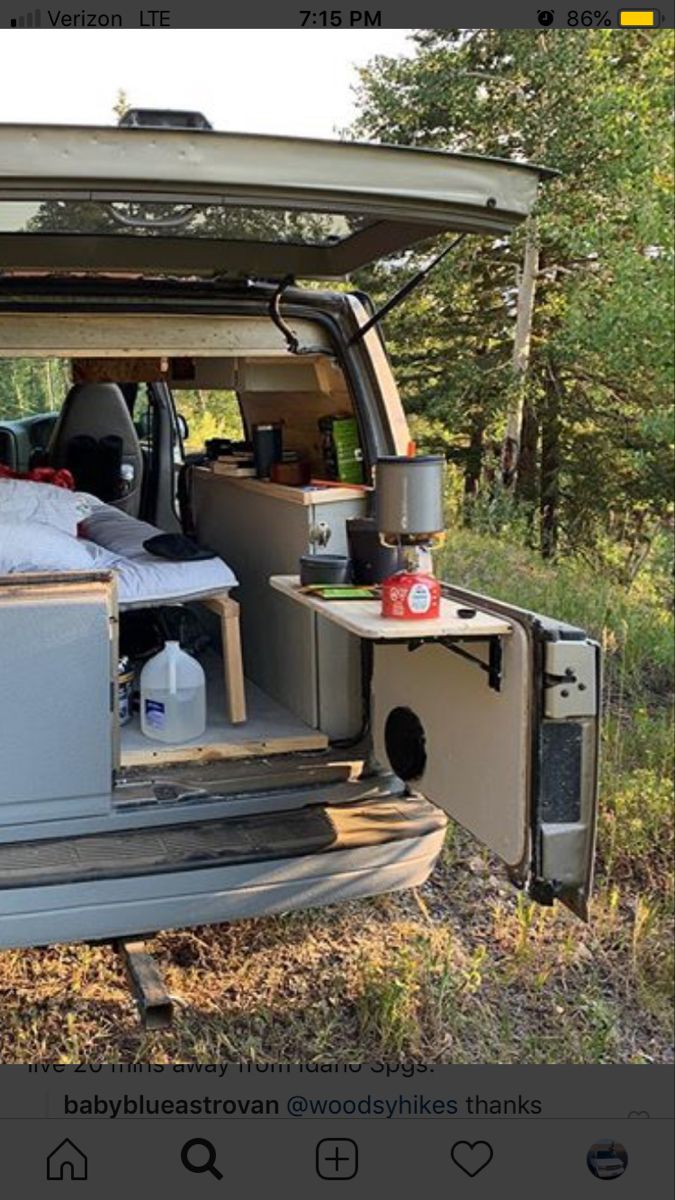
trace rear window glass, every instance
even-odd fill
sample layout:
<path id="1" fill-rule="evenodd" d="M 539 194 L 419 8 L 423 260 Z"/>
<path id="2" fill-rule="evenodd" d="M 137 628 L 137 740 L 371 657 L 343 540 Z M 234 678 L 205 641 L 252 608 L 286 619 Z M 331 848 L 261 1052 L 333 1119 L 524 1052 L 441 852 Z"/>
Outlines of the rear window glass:
<path id="1" fill-rule="evenodd" d="M 0 201 L 0 233 L 89 235 L 106 236 L 125 235 L 197 238 L 220 238 L 232 241 L 279 242 L 319 246 L 339 243 L 367 225 L 370 220 L 362 216 L 275 208 L 253 208 L 224 204 L 145 200 L 45 199 L 41 201 Z"/>

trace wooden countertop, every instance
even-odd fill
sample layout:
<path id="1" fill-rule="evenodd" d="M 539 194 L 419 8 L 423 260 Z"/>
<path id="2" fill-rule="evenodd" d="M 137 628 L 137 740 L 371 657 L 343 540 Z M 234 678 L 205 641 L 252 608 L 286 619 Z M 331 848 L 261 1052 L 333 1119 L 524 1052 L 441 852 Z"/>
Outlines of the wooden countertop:
<path id="1" fill-rule="evenodd" d="M 512 631 L 508 622 L 479 610 L 473 618 L 462 618 L 457 616 L 458 605 L 443 597 L 441 601 L 441 615 L 436 619 L 405 621 L 381 617 L 381 600 L 341 601 L 337 600 L 325 601 L 301 591 L 298 576 L 272 576 L 269 581 L 272 588 L 360 637 L 379 641 L 420 638 L 455 637 L 475 638 L 508 635 Z"/>
<path id="2" fill-rule="evenodd" d="M 339 485 L 323 487 L 309 485 L 305 487 L 292 487 L 249 477 L 238 478 L 232 475 L 213 471 L 206 467 L 195 468 L 201 476 L 208 476 L 214 480 L 240 489 L 275 498 L 282 501 L 306 506 L 364 498 L 370 489 L 360 486 Z"/>

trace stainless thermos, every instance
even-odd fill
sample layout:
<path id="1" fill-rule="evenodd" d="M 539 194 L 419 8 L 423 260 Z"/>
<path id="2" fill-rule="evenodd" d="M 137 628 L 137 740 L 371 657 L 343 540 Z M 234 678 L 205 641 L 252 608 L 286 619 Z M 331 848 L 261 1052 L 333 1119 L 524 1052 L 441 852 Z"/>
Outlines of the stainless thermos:
<path id="1" fill-rule="evenodd" d="M 282 428 L 281 423 L 262 423 L 253 425 L 252 434 L 252 442 L 254 461 L 257 477 L 261 479 L 269 479 L 272 465 L 282 460 L 283 447 Z"/>

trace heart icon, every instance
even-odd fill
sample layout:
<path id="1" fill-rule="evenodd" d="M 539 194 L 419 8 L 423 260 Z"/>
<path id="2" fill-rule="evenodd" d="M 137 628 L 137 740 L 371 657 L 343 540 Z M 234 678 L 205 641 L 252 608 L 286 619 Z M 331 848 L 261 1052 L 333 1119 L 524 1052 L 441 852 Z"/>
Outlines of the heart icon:
<path id="1" fill-rule="evenodd" d="M 482 1141 L 471 1143 L 464 1141 L 459 1141 L 452 1146 L 451 1157 L 454 1163 L 465 1173 L 470 1177 L 474 1177 L 487 1167 L 493 1157 L 493 1150 L 489 1143 Z"/>
<path id="2" fill-rule="evenodd" d="M 628 1118 L 649 1118 L 650 1114 L 644 1110 L 633 1110 L 628 1113 Z"/>

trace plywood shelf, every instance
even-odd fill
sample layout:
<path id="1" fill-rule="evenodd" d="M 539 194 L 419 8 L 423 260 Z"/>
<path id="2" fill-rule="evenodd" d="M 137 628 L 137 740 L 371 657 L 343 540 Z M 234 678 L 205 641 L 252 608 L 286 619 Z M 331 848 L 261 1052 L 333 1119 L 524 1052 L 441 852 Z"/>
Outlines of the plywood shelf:
<path id="1" fill-rule="evenodd" d="M 241 724 L 231 725 L 225 711 L 221 663 L 217 655 L 209 655 L 204 663 L 207 679 L 208 724 L 203 737 L 190 742 L 167 744 L 147 738 L 142 734 L 138 715 L 120 729 L 121 767 L 132 767 L 154 764 L 190 762 L 199 763 L 283 754 L 294 752 L 324 750 L 328 747 L 328 738 L 322 732 L 312 729 L 248 680 L 246 684 L 247 720 Z"/>

